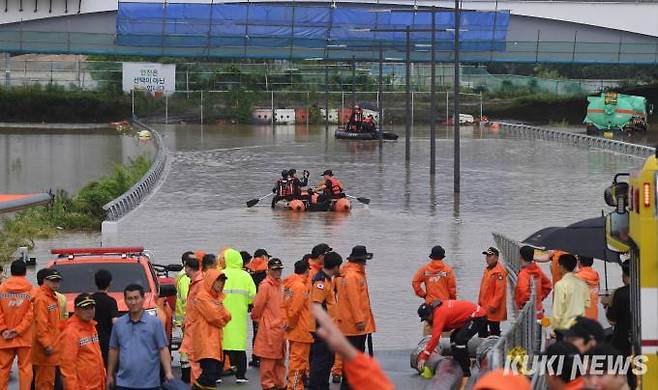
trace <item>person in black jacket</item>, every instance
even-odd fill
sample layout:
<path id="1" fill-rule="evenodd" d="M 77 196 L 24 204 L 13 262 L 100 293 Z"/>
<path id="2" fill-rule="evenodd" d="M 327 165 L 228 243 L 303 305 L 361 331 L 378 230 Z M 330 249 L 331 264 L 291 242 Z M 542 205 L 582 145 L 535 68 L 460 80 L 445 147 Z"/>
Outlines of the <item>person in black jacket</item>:
<path id="1" fill-rule="evenodd" d="M 290 169 L 288 172 L 288 179 L 290 183 L 291 187 L 292 197 L 293 199 L 310 200 L 308 195 L 302 197 L 302 188 L 308 186 L 308 180 L 310 173 L 307 169 L 303 171 L 303 175 L 301 179 L 296 176 L 296 169 Z"/>
<path id="2" fill-rule="evenodd" d="M 104 363 L 107 365 L 107 361 L 109 348 L 109 343 L 114 321 L 119 316 L 117 303 L 115 299 L 107 294 L 112 280 L 112 275 L 108 270 L 100 269 L 94 274 L 95 283 L 98 291 L 92 294 L 92 298 L 95 300 L 96 306 L 95 315 L 96 327 Z"/>
<path id="3" fill-rule="evenodd" d="M 604 305 L 608 303 L 606 311 L 606 316 L 609 322 L 614 325 L 613 333 L 609 342 L 625 356 L 631 356 L 632 352 L 631 341 L 631 310 L 630 287 L 630 260 L 626 260 L 622 265 L 622 279 L 624 286 L 615 290 L 611 300 L 604 300 Z M 631 389 L 636 388 L 636 378 L 629 370 L 628 378 L 628 382 Z"/>

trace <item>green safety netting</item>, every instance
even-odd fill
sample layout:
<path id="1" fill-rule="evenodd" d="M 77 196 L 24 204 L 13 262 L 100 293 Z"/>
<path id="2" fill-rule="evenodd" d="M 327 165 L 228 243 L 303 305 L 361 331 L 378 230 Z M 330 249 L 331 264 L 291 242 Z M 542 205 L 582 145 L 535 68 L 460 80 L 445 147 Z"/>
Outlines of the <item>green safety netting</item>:
<path id="1" fill-rule="evenodd" d="M 418 58 L 427 56 L 431 39 L 432 13 L 430 9 L 420 9 L 416 12 L 406 12 L 413 10 L 370 8 L 356 4 L 291 3 L 285 4 L 264 3 L 176 4 L 132 3 L 119 3 L 117 19 L 117 44 L 125 46 L 175 48 L 187 49 L 204 48 L 208 55 L 254 58 L 268 58 L 299 59 L 311 56 L 328 59 L 344 59 L 371 60 L 378 58 L 380 48 L 388 57 L 405 52 L 407 42 L 405 29 L 409 26 L 412 51 Z M 462 11 L 461 18 L 460 49 L 466 52 L 500 52 L 506 50 L 506 35 L 510 17 L 509 12 L 473 11 Z M 435 43 L 437 52 L 452 52 L 454 48 L 454 11 L 435 9 Z"/>

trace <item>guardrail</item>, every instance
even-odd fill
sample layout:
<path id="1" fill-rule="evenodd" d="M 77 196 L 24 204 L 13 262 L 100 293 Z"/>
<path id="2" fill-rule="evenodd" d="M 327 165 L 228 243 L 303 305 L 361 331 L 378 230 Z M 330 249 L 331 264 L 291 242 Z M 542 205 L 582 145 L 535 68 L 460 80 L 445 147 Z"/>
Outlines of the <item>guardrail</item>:
<path id="1" fill-rule="evenodd" d="M 106 214 L 105 221 L 117 221 L 139 205 L 142 200 L 156 187 L 165 169 L 167 156 L 166 149 L 162 136 L 154 129 L 133 118 L 133 123 L 151 132 L 157 147 L 157 151 L 150 168 L 144 176 L 127 191 L 119 197 L 104 205 L 103 208 Z"/>
<path id="2" fill-rule="evenodd" d="M 655 153 L 655 148 L 647 146 L 582 134 L 575 133 L 566 129 L 553 129 L 515 123 L 499 122 L 500 128 L 506 132 L 534 139 L 565 143 L 573 145 L 601 149 L 625 154 L 636 157 L 645 158 Z"/>
<path id="3" fill-rule="evenodd" d="M 522 358 L 518 363 L 525 365 L 526 361 L 524 357 L 526 354 L 529 360 L 535 354 L 540 351 L 541 343 L 541 329 L 540 325 L 536 319 L 536 290 L 534 280 L 531 280 L 531 294 L 529 299 L 520 311 L 514 320 L 511 327 L 504 332 L 496 343 L 488 353 L 488 359 L 491 369 L 495 369 L 509 367 L 510 365 L 506 363 L 506 359 L 516 356 Z"/>

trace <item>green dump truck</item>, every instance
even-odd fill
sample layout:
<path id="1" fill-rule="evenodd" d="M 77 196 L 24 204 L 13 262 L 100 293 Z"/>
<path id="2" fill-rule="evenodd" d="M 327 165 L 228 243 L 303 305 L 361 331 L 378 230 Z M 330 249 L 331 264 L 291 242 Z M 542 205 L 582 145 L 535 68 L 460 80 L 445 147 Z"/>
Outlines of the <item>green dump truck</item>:
<path id="1" fill-rule="evenodd" d="M 648 105 L 645 97 L 628 95 L 615 92 L 604 92 L 599 96 L 591 96 L 587 97 L 589 103 L 587 109 L 587 114 L 584 122 L 587 127 L 587 134 L 598 134 L 602 132 L 614 131 L 621 132 L 629 132 L 646 131 L 647 127 L 647 116 L 653 108 Z"/>

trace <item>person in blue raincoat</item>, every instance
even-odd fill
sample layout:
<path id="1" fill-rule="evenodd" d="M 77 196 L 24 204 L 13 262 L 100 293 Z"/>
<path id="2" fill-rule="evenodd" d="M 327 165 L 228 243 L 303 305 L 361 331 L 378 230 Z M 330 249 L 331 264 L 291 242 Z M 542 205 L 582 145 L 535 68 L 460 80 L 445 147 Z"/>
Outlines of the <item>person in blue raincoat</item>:
<path id="1" fill-rule="evenodd" d="M 231 321 L 225 326 L 223 336 L 223 347 L 225 355 L 230 359 L 231 365 L 236 367 L 236 383 L 247 383 L 248 379 L 246 378 L 247 358 L 246 352 L 247 346 L 247 337 L 248 315 L 249 306 L 253 303 L 256 293 L 256 287 L 250 274 L 243 270 L 243 260 L 239 251 L 232 249 L 227 249 L 224 253 L 226 267 L 224 271 L 227 278 L 224 290 L 225 297 L 224 305 L 231 315 Z"/>

